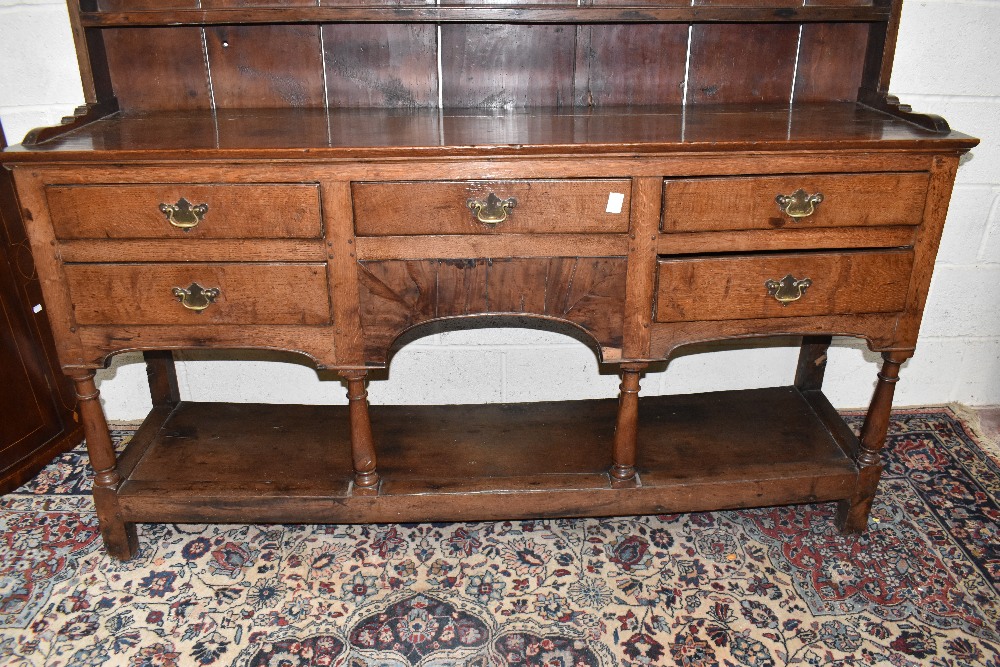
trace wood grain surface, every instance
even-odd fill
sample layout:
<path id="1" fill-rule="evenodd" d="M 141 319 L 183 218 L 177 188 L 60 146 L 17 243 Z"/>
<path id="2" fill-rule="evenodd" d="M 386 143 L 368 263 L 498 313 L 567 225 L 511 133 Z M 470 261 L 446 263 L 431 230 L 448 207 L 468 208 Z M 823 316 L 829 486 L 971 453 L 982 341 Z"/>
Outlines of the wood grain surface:
<path id="1" fill-rule="evenodd" d="M 819 416 L 826 399 L 788 387 L 740 392 L 718 392 L 704 402 L 698 397 L 651 397 L 640 400 L 637 467 L 644 482 L 641 488 L 613 489 L 607 473 L 617 408 L 615 400 L 472 406 L 372 406 L 371 415 L 383 481 L 377 496 L 350 496 L 348 482 L 352 476 L 346 406 L 291 406 L 182 403 L 163 425 L 142 461 L 122 486 L 121 501 L 129 520 L 221 520 L 350 522 L 395 521 L 407 516 L 420 520 L 465 520 L 497 518 L 689 511 L 719 506 L 738 507 L 766 503 L 832 499 L 849 493 L 856 470 L 840 441 L 854 435 L 829 431 Z M 754 436 L 756 427 L 778 419 L 789 426 L 766 442 Z M 289 440 L 299 443 L 299 457 L 285 456 Z M 232 466 L 206 465 L 217 460 L 232 461 Z"/>
<path id="2" fill-rule="evenodd" d="M 113 115 L 33 147 L 12 147 L 3 153 L 4 162 L 66 160 L 93 160 L 96 150 L 106 160 L 299 158 L 472 157 L 626 154 L 725 152 L 754 151 L 929 150 L 964 150 L 976 144 L 976 140 L 956 132 L 932 134 L 911 123 L 850 103 L 788 105 L 726 104 L 635 108 L 621 107 L 582 109 L 535 110 L 335 109 L 260 109 Z M 864 162 L 864 156 L 854 156 L 853 166 Z M 760 169 L 769 169 L 767 160 L 758 160 Z"/>
<path id="3" fill-rule="evenodd" d="M 806 174 L 785 176 L 713 179 L 669 179 L 664 182 L 663 231 L 706 231 L 721 230 L 850 227 L 916 225 L 921 221 L 929 178 L 927 173 L 890 173 L 886 174 Z M 810 195 L 821 194 L 823 199 L 809 216 L 796 220 L 782 211 L 776 201 L 776 195 L 789 196 L 800 188 Z"/>
<path id="4" fill-rule="evenodd" d="M 655 320 L 660 322 L 795 317 L 852 313 L 874 313 L 902 311 L 906 304 L 906 295 L 913 263 L 913 252 L 900 250 L 877 252 L 809 253 L 670 259 L 661 259 L 658 265 L 658 284 Z M 769 280 L 779 281 L 787 275 L 812 281 L 799 300 L 784 305 L 768 293 L 765 283 Z"/>
<path id="5" fill-rule="evenodd" d="M 417 324 L 435 319 L 499 313 L 536 315 L 568 321 L 586 330 L 602 347 L 621 348 L 626 268 L 625 258 L 555 257 L 530 259 L 492 258 L 445 260 L 373 261 L 361 263 L 361 317 L 367 361 L 384 362 L 389 347 L 398 335 Z"/>
<path id="6" fill-rule="evenodd" d="M 151 264 L 70 264 L 65 267 L 68 288 L 73 298 L 76 321 L 80 324 L 172 324 L 192 326 L 207 326 L 215 324 L 325 324 L 330 322 L 330 295 L 325 264 L 196 264 Z M 203 311 L 195 312 L 184 307 L 174 295 L 173 287 L 188 288 L 194 282 L 205 288 L 218 288 L 221 295 Z"/>
<path id="7" fill-rule="evenodd" d="M 629 227 L 629 202 L 631 181 L 626 179 L 604 179 L 538 180 L 354 183 L 352 187 L 356 234 L 368 236 L 457 234 L 556 233 L 625 233 Z M 491 193 L 501 200 L 515 199 L 515 203 L 504 221 L 494 225 L 481 223 L 468 205 L 469 200 L 485 203 Z M 612 195 L 616 193 L 622 197 L 609 212 Z"/>
<path id="8" fill-rule="evenodd" d="M 316 184 L 251 184 L 159 183 L 150 185 L 118 184 L 79 186 L 49 186 L 45 190 L 57 237 L 65 239 L 127 239 L 150 238 L 191 240 L 221 238 L 319 238 L 322 234 L 319 188 Z M 173 226 L 160 208 L 160 204 L 175 205 L 183 198 L 192 206 L 207 205 L 207 211 L 196 226 L 186 230 Z"/>
<path id="9" fill-rule="evenodd" d="M 24 145 L 6 150 L 62 367 L 74 380 L 95 478 L 95 502 L 105 545 L 120 560 L 136 553 L 135 521 L 429 521 L 678 512 L 797 502 L 840 501 L 839 523 L 847 533 L 864 530 L 881 469 L 881 455 L 898 367 L 912 354 L 959 157 L 977 143 L 935 116 L 914 113 L 887 92 L 901 10 L 899 0 L 530 0 L 424 3 L 419 0 L 89 0 L 69 11 L 88 104 L 59 126 L 30 133 Z M 384 366 L 397 347 L 430 331 L 515 324 L 568 331 L 623 373 L 620 400 L 513 405 L 369 408 L 364 384 L 370 367 Z M 278 349 L 308 356 L 317 368 L 337 370 L 348 385 L 350 408 L 180 403 L 171 349 Z M 794 387 L 639 399 L 640 377 L 648 364 L 695 342 L 777 335 L 804 336 Z M 154 409 L 120 460 L 116 460 L 92 371 L 125 349 L 146 351 Z M 858 335 L 885 359 L 859 442 L 819 390 L 831 335 Z M 159 208 L 183 199 L 209 209 L 191 232 L 172 228 Z M 490 194 L 518 200 L 503 222 L 476 221 L 467 203 Z M 824 198 L 811 215 L 794 221 L 774 201 L 799 189 Z M 178 301 L 174 290 L 196 284 L 220 293 L 200 315 Z M 800 298 L 780 303 L 768 282 L 810 279 Z M 606 212 L 613 192 L 622 194 L 621 212 Z"/>

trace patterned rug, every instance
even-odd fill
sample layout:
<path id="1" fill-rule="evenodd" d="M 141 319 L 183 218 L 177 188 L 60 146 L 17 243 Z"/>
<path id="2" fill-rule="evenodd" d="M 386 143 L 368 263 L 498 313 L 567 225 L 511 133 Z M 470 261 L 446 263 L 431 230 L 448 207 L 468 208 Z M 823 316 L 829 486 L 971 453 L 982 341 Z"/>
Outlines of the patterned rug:
<path id="1" fill-rule="evenodd" d="M 139 556 L 123 564 L 104 556 L 89 495 L 85 454 L 67 453 L 19 491 L 0 498 L 0 665 L 169 667 L 195 665 L 281 666 L 348 665 L 352 667 L 475 666 L 607 667 L 613 665 L 873 665 L 1000 666 L 1000 470 L 951 411 L 896 411 L 890 427 L 890 461 L 867 535 L 842 538 L 833 529 L 833 504 L 682 515 L 486 523 L 373 526 L 247 526 L 141 525 Z"/>

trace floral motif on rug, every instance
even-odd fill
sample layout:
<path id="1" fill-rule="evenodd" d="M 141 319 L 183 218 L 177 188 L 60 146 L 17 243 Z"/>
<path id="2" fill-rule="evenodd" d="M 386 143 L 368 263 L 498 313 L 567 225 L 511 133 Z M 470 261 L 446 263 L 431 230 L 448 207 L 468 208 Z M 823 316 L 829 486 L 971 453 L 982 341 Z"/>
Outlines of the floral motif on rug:
<path id="1" fill-rule="evenodd" d="M 170 667 L 209 665 L 248 667 L 341 665 L 352 667 L 530 667 L 853 665 L 1000 667 L 1000 470 L 949 411 L 905 411 L 893 413 L 886 472 L 866 535 L 841 537 L 833 526 L 833 504 L 648 517 L 443 524 L 335 526 L 141 525 L 139 555 L 127 564 L 104 555 L 89 497 L 85 453 L 69 452 L 19 491 L 0 498 L 0 665 Z"/>

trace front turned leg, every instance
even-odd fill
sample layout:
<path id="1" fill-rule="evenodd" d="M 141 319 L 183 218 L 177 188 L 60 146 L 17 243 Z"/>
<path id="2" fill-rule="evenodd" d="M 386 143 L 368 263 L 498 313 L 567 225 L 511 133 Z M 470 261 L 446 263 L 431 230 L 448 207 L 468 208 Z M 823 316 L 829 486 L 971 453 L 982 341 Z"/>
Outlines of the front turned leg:
<path id="1" fill-rule="evenodd" d="M 911 355 L 912 351 L 883 352 L 884 361 L 872 399 L 861 430 L 860 446 L 855 459 L 859 469 L 859 477 L 854 495 L 848 499 L 841 500 L 838 507 L 837 524 L 843 534 L 860 534 L 867 528 L 869 515 L 883 467 L 882 452 L 886 438 L 895 385 L 898 381 L 899 367 Z"/>
<path id="2" fill-rule="evenodd" d="M 612 486 L 619 487 L 636 486 L 635 465 L 637 446 L 638 405 L 639 383 L 641 374 L 647 364 L 622 364 L 621 369 L 622 381 L 620 385 L 619 402 L 612 454 L 613 462 L 610 472 Z"/>
<path id="3" fill-rule="evenodd" d="M 127 560 L 133 557 L 137 551 L 137 534 L 135 524 L 124 521 L 117 492 L 122 479 L 118 471 L 115 451 L 94 380 L 93 371 L 70 375 L 73 380 L 84 430 L 90 462 L 94 472 L 93 495 L 101 533 L 108 554 L 119 560 Z"/>
<path id="4" fill-rule="evenodd" d="M 355 495 L 376 495 L 379 478 L 376 468 L 376 456 L 370 422 L 365 383 L 367 372 L 362 370 L 346 370 L 339 373 L 347 380 L 352 452 L 355 473 L 354 490 Z"/>

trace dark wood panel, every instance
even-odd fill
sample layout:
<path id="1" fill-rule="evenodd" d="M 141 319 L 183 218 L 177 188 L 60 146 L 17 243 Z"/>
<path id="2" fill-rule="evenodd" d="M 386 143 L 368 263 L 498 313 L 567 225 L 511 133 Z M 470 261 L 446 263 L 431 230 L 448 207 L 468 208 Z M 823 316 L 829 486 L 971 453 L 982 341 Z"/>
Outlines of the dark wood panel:
<path id="1" fill-rule="evenodd" d="M 427 5 L 427 0 L 319 0 L 316 4 L 324 8 L 334 8 L 338 10 L 349 7 L 383 7 L 406 6 L 416 6 Z"/>
<path id="2" fill-rule="evenodd" d="M 803 7 L 870 7 L 875 4 L 875 0 L 804 0 Z"/>
<path id="3" fill-rule="evenodd" d="M 441 26 L 442 101 L 445 107 L 471 107 L 495 109 L 505 109 L 535 106 L 573 106 L 573 71 L 576 58 L 576 29 L 569 25 L 462 24 Z"/>
<path id="4" fill-rule="evenodd" d="M 845 6 L 831 2 L 829 6 L 787 7 L 778 12 L 771 6 L 739 6 L 735 3 L 725 3 L 731 6 L 676 6 L 673 2 L 652 4 L 654 0 L 643 0 L 616 5 L 574 6 L 545 6 L 533 0 L 520 7 L 516 2 L 501 7 L 490 5 L 412 5 L 413 0 L 401 3 L 357 2 L 345 7 L 288 8 L 274 7 L 217 10 L 167 9 L 157 11 L 80 12 L 83 26 L 211 25 L 241 23 L 309 23 L 329 21 L 344 22 L 417 22 L 434 23 L 455 22 L 568 23 L 675 22 L 679 23 L 706 22 L 732 23 L 736 22 L 791 23 L 822 21 L 886 21 L 891 13 L 885 6 Z M 636 11 L 636 5 L 642 6 L 642 11 Z"/>
<path id="5" fill-rule="evenodd" d="M 208 72 L 205 62 L 201 28 L 143 28 L 109 30 L 104 34 L 113 87 L 120 106 L 124 110 L 208 109 L 212 107 Z"/>
<path id="6" fill-rule="evenodd" d="M 676 104 L 682 101 L 688 37 L 688 27 L 684 25 L 596 25 L 578 27 L 576 56 L 574 101 L 579 106 Z"/>
<path id="7" fill-rule="evenodd" d="M 295 406 L 300 418 L 290 422 L 285 418 L 284 406 L 262 405 L 250 417 L 244 406 L 222 403 L 182 404 L 156 434 L 154 442 L 129 475 L 131 481 L 157 481 L 167 484 L 278 482 L 289 486 L 305 481 L 330 483 L 333 491 L 337 479 L 353 477 L 346 406 Z M 289 446 L 295 446 L 296 456 L 288 455 Z M 274 438 L 275 432 L 280 432 L 282 437 Z"/>
<path id="8" fill-rule="evenodd" d="M 323 52 L 319 27 L 310 25 L 265 25 L 261 26 L 227 26 L 206 29 L 205 34 L 215 105 L 220 108 L 291 106 L 296 107 L 325 107 L 325 97 Z M 317 6 L 317 0 L 286 0 L 282 2 L 262 3 L 255 0 L 200 0 L 200 7 L 207 10 L 231 8 L 252 8 L 269 5 L 291 8 Z"/>
<path id="9" fill-rule="evenodd" d="M 13 490 L 35 474 L 57 454 L 78 444 L 82 438 L 82 431 L 75 412 L 75 396 L 70 382 L 62 375 L 41 297 L 39 280 L 30 253 L 10 172 L 0 169 L 0 376 L 0 495 Z M 6 139 L 0 126 L 0 148 L 6 147 Z"/>
<path id="10" fill-rule="evenodd" d="M 310 25 L 268 25 L 264 26 L 228 26 L 208 28 L 205 32 L 215 104 L 217 108 L 276 107 L 325 107 L 325 101 L 323 52 L 319 27 Z"/>
<path id="11" fill-rule="evenodd" d="M 868 38 L 869 26 L 865 24 L 805 24 L 802 28 L 794 96 L 795 102 L 846 101 L 858 99 L 858 90 L 861 86 L 864 61 L 864 48 Z"/>
<path id="12" fill-rule="evenodd" d="M 437 43 L 436 27 L 426 25 L 356 24 L 352 25 L 326 25 L 321 28 L 325 52 L 328 99 L 331 108 L 372 107 L 393 108 L 432 107 L 438 104 Z"/>
<path id="13" fill-rule="evenodd" d="M 736 103 L 749 102 L 788 103 L 791 95 L 799 27 L 795 25 L 772 24 L 768 25 L 696 25 L 692 28 L 687 99 L 688 103 Z"/>
<path id="14" fill-rule="evenodd" d="M 748 8 L 788 8 L 801 7 L 803 4 L 803 0 L 692 0 L 691 5 L 697 7 L 715 7 L 722 6 Z"/>
<path id="15" fill-rule="evenodd" d="M 39 357 L 38 344 L 33 338 L 24 308 L 20 301 L 13 267 L 8 264 L 6 253 L 0 253 L 0 368 L 3 372 L 3 380 L 0 384 L 0 480 L 4 477 L 8 467 L 14 467 L 39 446 L 60 433 L 62 426 L 53 398 L 49 394 L 47 383 Z"/>
<path id="16" fill-rule="evenodd" d="M 723 392 L 640 399 L 637 469 L 645 485 L 664 486 L 683 478 L 727 479 L 736 480 L 752 470 L 761 477 L 804 471 L 822 461 L 831 466 L 842 465 L 845 471 L 854 468 L 833 435 L 825 427 L 817 429 L 817 415 L 808 401 L 793 387 L 776 387 L 745 392 L 743 400 L 733 400 L 743 392 Z M 760 434 L 765 431 L 772 432 L 770 426 L 781 423 L 781 427 L 771 447 L 762 453 Z M 702 431 L 708 423 L 716 426 L 727 435 L 722 440 Z M 672 410 L 662 410 L 664 404 L 669 404 Z"/>
<path id="17" fill-rule="evenodd" d="M 120 107 L 124 110 L 179 109 L 205 109 L 213 107 L 203 41 L 203 31 L 199 28 L 146 28 L 140 29 L 116 29 L 104 31 L 104 44 L 114 92 Z M 116 11 L 157 9 L 161 7 L 159 0 L 102 0 L 102 9 Z M 171 5 L 181 8 L 198 8 L 198 0 L 177 0 Z"/>
<path id="18" fill-rule="evenodd" d="M 621 348 L 626 268 L 625 258 L 556 257 L 552 258 L 379 261 L 361 263 L 361 309 L 367 361 L 384 362 L 388 348 L 398 335 L 416 324 L 436 319 L 491 313 L 530 314 L 565 320 L 578 325 L 589 332 L 602 347 Z"/>
<path id="19" fill-rule="evenodd" d="M 691 0 L 580 0 L 578 4 L 582 7 L 617 7 L 621 6 L 630 7 L 647 7 L 651 8 L 660 7 L 691 7 Z"/>

